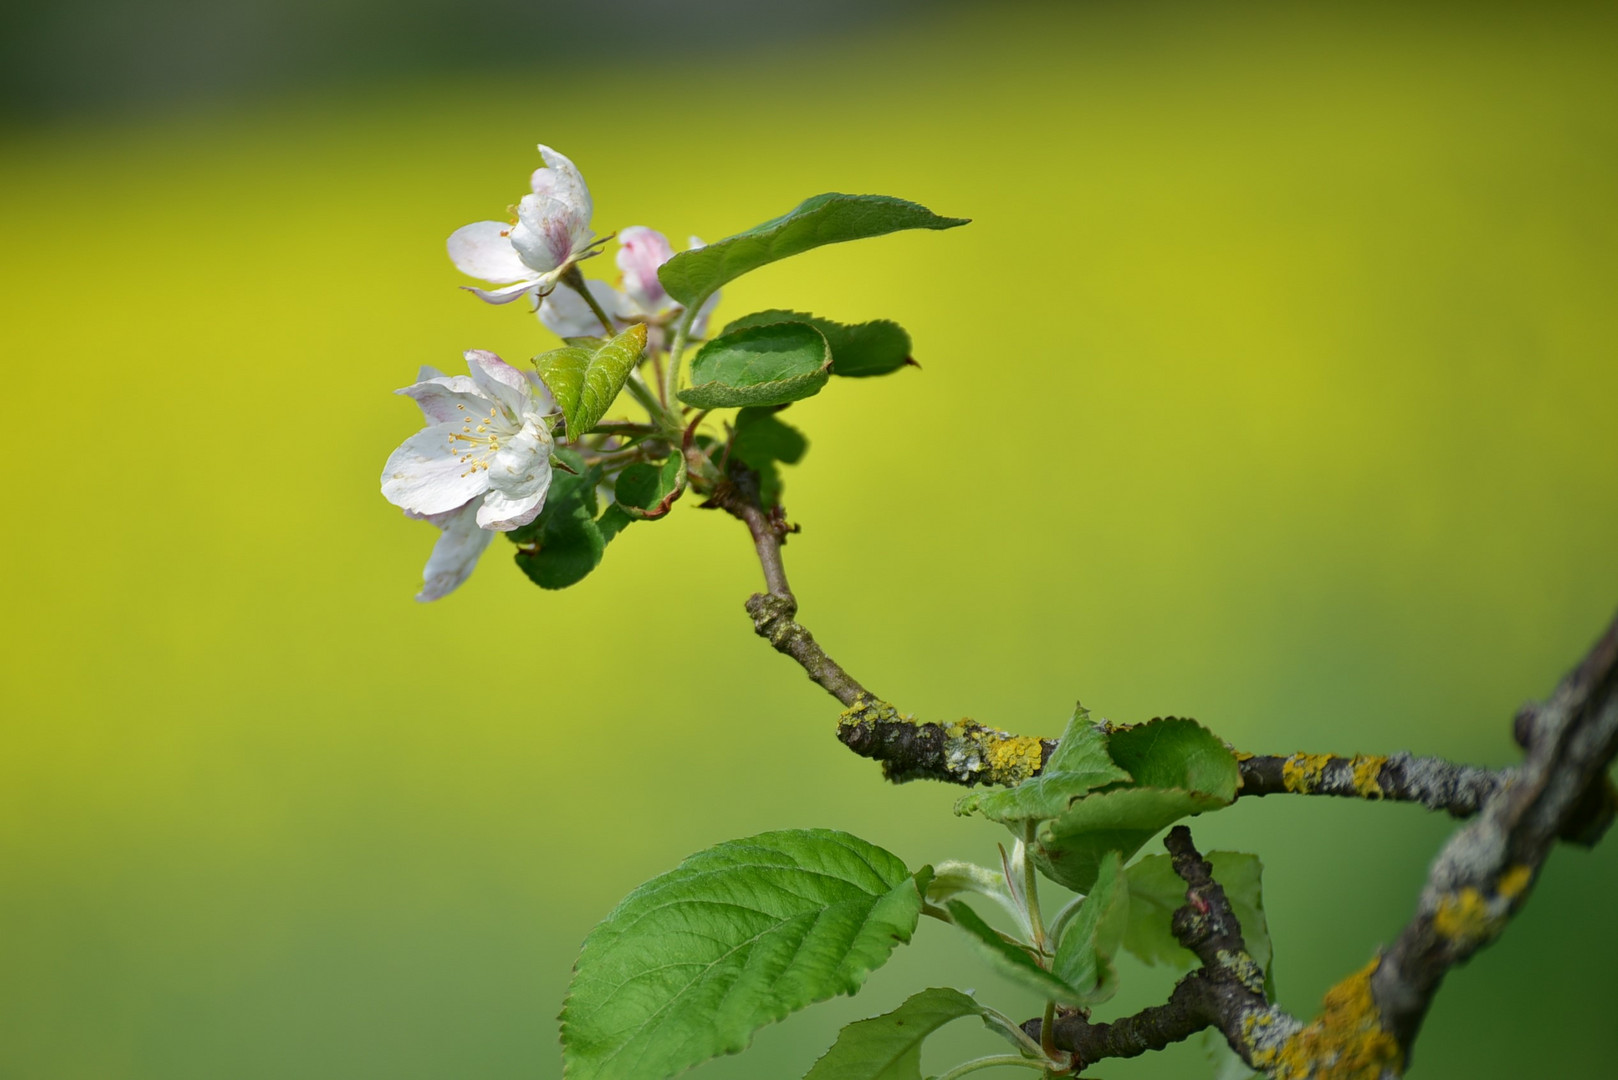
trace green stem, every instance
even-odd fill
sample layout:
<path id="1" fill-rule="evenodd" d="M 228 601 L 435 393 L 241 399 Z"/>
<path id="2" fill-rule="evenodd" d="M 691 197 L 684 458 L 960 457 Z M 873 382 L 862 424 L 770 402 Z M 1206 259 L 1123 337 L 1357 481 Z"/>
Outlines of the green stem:
<path id="1" fill-rule="evenodd" d="M 1055 1058 L 1057 1051 L 1054 1039 L 1054 1028 L 1056 1004 L 1054 1000 L 1047 1000 L 1043 1017 L 1041 1031 L 1041 1049 L 1047 1058 Z"/>
<path id="2" fill-rule="evenodd" d="M 616 333 L 611 318 L 604 310 L 590 291 L 579 267 L 575 263 L 561 277 L 561 283 L 566 285 L 582 297 L 601 323 L 607 337 L 612 338 Z"/>
<path id="3" fill-rule="evenodd" d="M 952 1080 L 978 1070 L 999 1066 L 1021 1066 L 1043 1071 L 1049 1067 L 1049 1062 L 1032 1060 L 1023 1056 L 1006 1054 L 988 1056 L 965 1062 L 936 1077 L 935 1080 Z"/>
<path id="4" fill-rule="evenodd" d="M 624 386 L 637 401 L 647 412 L 659 429 L 667 435 L 671 435 L 677 444 L 680 436 L 680 431 L 672 416 L 662 406 L 653 393 L 636 374 L 631 374 Z"/>
<path id="5" fill-rule="evenodd" d="M 1034 947 L 1041 952 L 1046 952 L 1045 931 L 1040 912 L 1037 888 L 1037 874 L 1034 862 L 1030 854 L 1036 838 L 1036 823 L 1031 819 L 1025 823 L 1022 860 L 1024 901 L 1028 913 Z"/>
<path id="6" fill-rule="evenodd" d="M 1025 1056 L 1043 1054 L 1043 1049 L 1040 1044 L 1033 1041 L 1015 1020 L 991 1007 L 983 1006 L 982 1013 L 985 1023 L 1000 1028 L 1005 1034 L 1025 1048 Z"/>
<path id="7" fill-rule="evenodd" d="M 700 297 L 683 312 L 676 326 L 674 336 L 669 347 L 669 363 L 665 373 L 664 398 L 670 405 L 671 409 L 676 407 L 683 353 L 687 345 L 691 327 L 697 313 L 708 299 L 708 295 Z"/>

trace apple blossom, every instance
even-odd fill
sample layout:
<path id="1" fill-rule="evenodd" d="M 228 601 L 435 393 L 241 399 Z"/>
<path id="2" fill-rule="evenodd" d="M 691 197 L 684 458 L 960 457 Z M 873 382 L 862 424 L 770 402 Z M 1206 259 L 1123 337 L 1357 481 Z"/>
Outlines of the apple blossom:
<path id="1" fill-rule="evenodd" d="M 485 530 L 510 531 L 528 523 L 541 512 L 551 479 L 550 457 L 553 445 L 547 414 L 552 408 L 548 397 L 530 378 L 489 352 L 474 349 L 465 354 L 471 376 L 448 376 L 424 366 L 416 383 L 396 391 L 417 401 L 429 426 L 408 439 L 389 457 L 382 474 L 381 489 L 385 498 L 414 516 L 432 517 L 464 509 L 476 500 L 475 524 Z"/>
<path id="2" fill-rule="evenodd" d="M 562 275 L 582 259 L 595 254 L 596 236 L 589 226 L 594 201 L 579 171 L 569 158 L 542 144 L 537 147 L 545 164 L 531 175 L 531 194 L 523 196 L 516 208 L 517 222 L 482 221 L 459 228 L 447 240 L 447 250 L 456 267 L 466 274 L 502 286 L 491 290 L 467 287 L 486 302 L 502 304 L 530 294 L 537 300 L 553 291 Z"/>

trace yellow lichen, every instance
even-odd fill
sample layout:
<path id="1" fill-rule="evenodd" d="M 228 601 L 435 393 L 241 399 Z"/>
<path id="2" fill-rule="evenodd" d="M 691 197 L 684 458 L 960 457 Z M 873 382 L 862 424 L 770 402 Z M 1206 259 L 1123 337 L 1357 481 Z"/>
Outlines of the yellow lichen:
<path id="1" fill-rule="evenodd" d="M 868 699 L 862 696 L 856 699 L 853 705 L 840 714 L 838 722 L 839 729 L 865 722 L 875 723 L 896 721 L 902 719 L 895 708 L 889 703 L 876 699 Z"/>
<path id="2" fill-rule="evenodd" d="M 1243 1030 L 1254 1062 L 1277 1080 L 1375 1080 L 1385 1071 L 1401 1074 L 1404 1061 L 1396 1039 L 1385 1030 L 1371 992 L 1370 980 L 1380 961 L 1375 961 L 1328 990 L 1320 1017 L 1277 1046 L 1267 1046 L 1263 1035 L 1272 1018 L 1258 1012 L 1244 1019 Z"/>
<path id="3" fill-rule="evenodd" d="M 1362 797 L 1369 799 L 1380 799 L 1384 797 L 1384 793 L 1379 783 L 1381 773 L 1388 760 L 1385 756 L 1357 755 L 1351 761 L 1354 790 Z"/>
<path id="4" fill-rule="evenodd" d="M 1467 885 L 1458 892 L 1441 897 L 1433 917 L 1433 927 L 1440 936 L 1457 943 L 1471 943 L 1487 938 L 1491 933 L 1497 920 L 1484 896 L 1475 888 Z"/>
<path id="5" fill-rule="evenodd" d="M 1331 759 L 1330 755 L 1298 753 L 1291 756 L 1283 763 L 1283 784 L 1287 791 L 1302 794 L 1312 794 L 1316 789 L 1326 766 Z"/>
<path id="6" fill-rule="evenodd" d="M 1508 901 L 1514 901 L 1523 893 L 1531 881 L 1532 877 L 1532 871 L 1530 867 L 1522 865 L 1512 867 L 1501 876 L 1496 890 L 1498 895 Z"/>
<path id="7" fill-rule="evenodd" d="M 1043 758 L 1043 743 L 1038 737 L 1013 735 L 988 729 L 979 729 L 986 768 L 985 779 L 995 783 L 1016 784 L 1033 776 L 1040 769 Z"/>

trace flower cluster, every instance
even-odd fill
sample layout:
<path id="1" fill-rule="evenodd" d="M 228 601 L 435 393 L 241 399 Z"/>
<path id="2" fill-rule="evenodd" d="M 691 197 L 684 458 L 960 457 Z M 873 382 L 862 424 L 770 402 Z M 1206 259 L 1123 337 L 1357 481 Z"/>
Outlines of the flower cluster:
<path id="1" fill-rule="evenodd" d="M 418 403 L 427 424 L 389 456 L 381 478 L 381 494 L 410 517 L 432 522 L 442 533 L 427 562 L 418 601 L 438 600 L 468 578 L 495 532 L 510 532 L 531 524 L 543 512 L 551 481 L 560 412 L 536 374 L 517 370 L 489 351 L 473 350 L 465 354 L 469 375 L 451 375 L 423 366 L 415 383 L 396 391 Z M 447 240 L 448 255 L 458 269 L 495 287 L 469 289 L 488 303 L 505 304 L 526 296 L 536 308 L 541 322 L 560 337 L 575 338 L 616 333 L 636 323 L 648 327 L 647 356 L 665 345 L 666 329 L 685 312 L 663 289 L 656 271 L 675 253 L 664 234 L 636 225 L 618 233 L 620 286 L 584 280 L 576 268 L 612 237 L 598 238 L 592 229 L 593 199 L 574 162 L 547 146 L 538 146 L 544 164 L 530 175 L 530 190 L 513 209 L 513 221 L 479 221 L 456 230 Z M 692 336 L 702 336 L 712 301 L 692 321 Z M 587 288 L 595 306 L 580 293 Z"/>

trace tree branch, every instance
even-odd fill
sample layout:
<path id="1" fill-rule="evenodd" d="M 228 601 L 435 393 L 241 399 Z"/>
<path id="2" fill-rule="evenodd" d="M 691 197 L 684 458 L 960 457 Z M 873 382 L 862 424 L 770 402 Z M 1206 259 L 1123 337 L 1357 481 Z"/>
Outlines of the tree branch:
<path id="1" fill-rule="evenodd" d="M 1241 759 L 1241 796 L 1255 797 L 1281 793 L 1319 795 L 1416 803 L 1463 818 L 1473 815 L 1504 782 L 1505 773 L 1431 757 L 1415 757 L 1405 752 L 1389 756 L 1357 755 L 1350 757 L 1298 753 L 1288 756 L 1248 756 Z"/>
<path id="2" fill-rule="evenodd" d="M 1381 958 L 1370 980 L 1371 993 L 1383 1023 L 1407 1055 L 1446 972 L 1494 941 L 1526 900 L 1545 860 L 1561 837 L 1592 845 L 1613 821 L 1613 794 L 1607 771 L 1618 752 L 1618 622 L 1616 618 L 1582 662 L 1564 679 L 1549 699 L 1518 714 L 1517 734 L 1527 751 L 1524 762 L 1486 804 L 1476 820 L 1450 838 L 1432 867 L 1415 915 Z"/>
<path id="3" fill-rule="evenodd" d="M 1222 890 L 1180 825 L 1166 838 L 1177 872 L 1188 882 L 1188 904 L 1174 914 L 1173 931 L 1204 965 L 1178 982 L 1168 1002 L 1111 1023 L 1092 1024 L 1079 1012 L 1057 1018 L 1054 1041 L 1082 1064 L 1110 1057 L 1136 1056 L 1216 1025 L 1248 1064 L 1284 1080 L 1394 1080 L 1402 1076 L 1425 1015 L 1447 972 L 1495 940 L 1526 900 L 1545 860 L 1559 840 L 1593 846 L 1618 816 L 1618 793 L 1607 773 L 1618 753 L 1618 624 L 1618 617 L 1547 701 L 1520 710 L 1512 733 L 1527 754 L 1521 766 L 1493 771 L 1432 758 L 1293 754 L 1287 757 L 1238 754 L 1242 797 L 1287 793 L 1412 802 L 1474 820 L 1448 841 L 1435 861 L 1413 917 L 1390 948 L 1327 992 L 1321 1014 L 1307 1026 L 1269 1004 Z M 731 476 L 706 504 L 725 508 L 749 526 L 769 591 L 748 599 L 756 630 L 847 707 L 839 723 L 839 738 L 855 752 L 879 761 L 890 780 L 933 779 L 959 784 L 1018 783 L 1042 771 L 1056 740 L 1016 735 L 966 720 L 947 725 L 919 722 L 871 694 L 830 658 L 799 622 L 779 551 L 788 529 L 778 507 L 766 513 L 759 502 L 755 474 L 732 465 Z M 1023 1025 L 1037 1041 L 1043 1021 Z"/>
<path id="4" fill-rule="evenodd" d="M 736 462 L 730 462 L 725 475 L 703 506 L 722 509 L 741 520 L 749 528 L 768 591 L 751 596 L 745 605 L 758 635 L 768 640 L 775 649 L 797 662 L 811 679 L 846 706 L 876 697 L 828 656 L 805 627 L 795 621 L 797 603 L 786 578 L 780 547 L 792 530 L 778 507 L 765 511 L 758 495 L 757 474 Z"/>
<path id="5" fill-rule="evenodd" d="M 797 602 L 787 582 L 781 548 L 791 531 L 779 507 L 764 509 L 759 499 L 756 473 L 732 460 L 724 478 L 704 506 L 724 509 L 748 526 L 765 580 L 766 592 L 752 595 L 745 605 L 758 634 L 799 664 L 814 681 L 847 707 L 839 723 L 839 739 L 856 753 L 881 763 L 885 777 L 895 782 L 926 779 L 964 785 L 1015 784 L 1039 774 L 1058 740 L 1013 734 L 966 718 L 949 724 L 925 723 L 900 712 L 864 687 L 826 653 L 807 628 L 796 620 Z M 1285 757 L 1238 754 L 1241 780 L 1238 798 L 1285 793 L 1333 796 L 1415 803 L 1459 817 L 1470 817 L 1501 785 L 1507 774 L 1430 757 L 1357 755 L 1353 757 L 1300 753 Z"/>
<path id="6" fill-rule="evenodd" d="M 1164 841 L 1176 873 L 1188 884 L 1186 902 L 1171 918 L 1175 937 L 1201 961 L 1202 967 L 1179 980 L 1167 1003 L 1109 1023 L 1091 1023 L 1082 1013 L 1071 1012 L 1057 1020 L 1053 1030 L 1057 1048 L 1076 1054 L 1076 1070 L 1106 1058 L 1131 1057 L 1184 1040 L 1210 1026 L 1217 1027 L 1245 1059 L 1250 1052 L 1248 1030 L 1263 1028 L 1295 1031 L 1303 1025 L 1270 1004 L 1264 993 L 1264 974 L 1247 951 L 1238 921 L 1221 886 L 1213 879 L 1211 866 L 1195 848 L 1188 828 L 1181 824 L 1170 831 Z M 1037 1018 L 1024 1024 L 1024 1031 L 1037 1041 L 1043 1022 Z"/>

